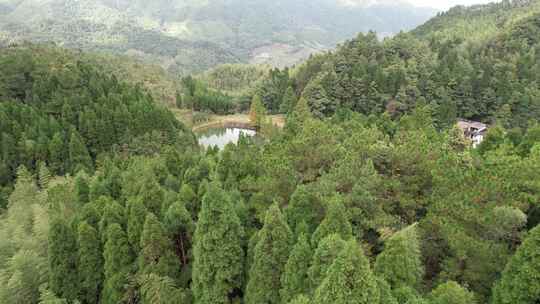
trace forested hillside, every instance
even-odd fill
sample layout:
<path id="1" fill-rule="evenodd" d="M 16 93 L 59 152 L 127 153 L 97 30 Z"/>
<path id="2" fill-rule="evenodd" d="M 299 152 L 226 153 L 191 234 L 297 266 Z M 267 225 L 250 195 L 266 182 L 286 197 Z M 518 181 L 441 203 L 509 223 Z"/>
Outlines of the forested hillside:
<path id="1" fill-rule="evenodd" d="M 221 113 L 248 110 L 260 137 L 243 137 L 221 149 L 197 147 L 194 135 L 149 93 L 150 82 L 134 85 L 135 76 L 115 77 L 106 61 L 90 59 L 93 55 L 29 44 L 0 50 L 0 186 L 0 303 L 85 304 L 261 304 L 540 304 L 540 123 L 538 0 L 505 3 L 456 9 L 438 16 L 419 29 L 380 42 L 375 33 L 361 34 L 332 52 L 316 55 L 295 68 L 283 69 L 238 65 L 221 66 L 202 75 L 183 77 L 176 105 L 202 111 Z M 490 123 L 483 142 L 475 149 L 456 125 L 456 117 L 472 118 Z M 287 113 L 283 129 L 268 127 L 266 113 Z M 476 27 L 474 19 L 485 34 L 467 33 Z M 494 27 L 480 27 L 495 20 Z"/>
<path id="2" fill-rule="evenodd" d="M 284 86 L 294 90 L 296 99 L 304 97 L 317 117 L 330 117 L 339 109 L 345 108 L 368 115 L 386 113 L 394 118 L 408 112 L 419 104 L 429 104 L 434 112 L 437 124 L 442 125 L 452 124 L 457 117 L 473 119 L 489 122 L 498 122 L 507 127 L 514 126 L 525 127 L 529 121 L 540 116 L 539 63 L 538 59 L 540 2 L 535 0 L 524 0 L 492 4 L 468 8 L 458 7 L 436 17 L 410 33 L 402 33 L 393 38 L 379 41 L 374 33 L 359 34 L 357 38 L 344 43 L 336 52 L 314 56 L 305 63 L 291 71 L 283 70 L 280 77 L 269 76 L 259 88 L 258 92 L 267 108 L 273 112 L 279 112 L 284 101 Z"/>
<path id="3" fill-rule="evenodd" d="M 269 63 L 280 66 L 289 65 L 307 57 L 310 53 L 331 48 L 337 43 L 354 36 L 357 32 L 375 30 L 385 35 L 389 35 L 416 27 L 434 14 L 434 10 L 414 7 L 402 1 L 365 1 L 347 2 L 332 0 L 265 1 L 261 0 L 212 0 L 138 1 L 110 0 L 75 1 L 59 0 L 0 0 L 0 45 L 15 41 L 28 40 L 34 42 L 55 42 L 62 46 L 87 50 L 103 50 L 137 57 L 158 64 L 173 73 L 200 72 L 219 64 L 245 62 Z"/>

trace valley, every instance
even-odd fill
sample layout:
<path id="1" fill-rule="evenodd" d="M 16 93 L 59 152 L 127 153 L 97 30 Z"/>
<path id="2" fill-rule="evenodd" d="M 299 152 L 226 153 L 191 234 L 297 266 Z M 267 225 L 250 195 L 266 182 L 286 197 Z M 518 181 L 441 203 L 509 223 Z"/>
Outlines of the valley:
<path id="1" fill-rule="evenodd" d="M 206 0 L 145 1 L 109 0 L 0 0 L 0 287 L 0 303 L 63 304 L 540 304 L 540 0 L 504 0 L 483 5 L 457 6 L 427 19 L 430 14 L 402 1 Z"/>

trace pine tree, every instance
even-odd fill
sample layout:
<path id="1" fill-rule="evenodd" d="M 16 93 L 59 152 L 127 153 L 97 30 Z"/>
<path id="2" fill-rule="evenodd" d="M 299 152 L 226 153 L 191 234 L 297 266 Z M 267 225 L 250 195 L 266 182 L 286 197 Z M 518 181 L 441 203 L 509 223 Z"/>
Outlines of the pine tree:
<path id="1" fill-rule="evenodd" d="M 103 257 L 104 255 L 104 284 L 102 298 L 102 304 L 114 304 L 121 303 L 125 292 L 133 258 L 131 250 L 125 233 L 119 224 L 113 223 L 107 227 L 107 240 L 104 246 Z"/>
<path id="2" fill-rule="evenodd" d="M 296 104 L 296 96 L 292 87 L 290 86 L 289 86 L 286 91 L 282 102 L 280 106 L 280 110 L 278 110 L 282 113 L 287 114 L 293 110 Z"/>
<path id="3" fill-rule="evenodd" d="M 280 299 L 279 292 L 281 284 L 280 279 L 283 273 L 289 255 L 292 238 L 292 234 L 277 204 L 273 204 L 268 210 L 265 219 L 263 228 L 258 233 L 259 239 L 254 251 L 253 263 L 250 270 L 249 277 L 249 281 L 246 288 L 245 301 L 248 304 L 265 303 L 280 303 Z"/>
<path id="4" fill-rule="evenodd" d="M 325 238 L 320 241 L 318 246 L 314 253 L 310 268 L 308 270 L 308 275 L 310 280 L 311 288 L 313 291 L 321 284 L 325 276 L 328 269 L 332 264 L 334 260 L 345 245 L 345 241 L 337 234 L 331 234 Z"/>
<path id="5" fill-rule="evenodd" d="M 38 170 L 39 170 L 38 174 L 39 180 L 39 185 L 41 189 L 47 189 L 49 185 L 51 177 L 50 171 L 49 170 L 44 162 L 40 162 L 38 166 Z"/>
<path id="6" fill-rule="evenodd" d="M 143 231 L 141 236 L 140 243 L 141 252 L 139 258 L 139 270 L 143 273 L 154 273 L 163 276 L 174 278 L 178 276 L 180 269 L 179 261 L 172 250 L 172 245 L 170 240 L 166 234 L 165 230 L 162 224 L 153 213 L 147 213 Z"/>
<path id="7" fill-rule="evenodd" d="M 197 196 L 196 194 L 191 187 L 187 184 L 183 184 L 178 194 L 178 200 L 183 203 L 194 219 L 197 218 L 198 214 L 200 210 L 200 205 L 197 200 Z"/>
<path id="8" fill-rule="evenodd" d="M 74 129 L 72 129 L 68 149 L 69 153 L 69 157 L 70 171 L 74 174 L 83 169 L 90 172 L 93 167 L 92 159 L 79 133 Z"/>
<path id="9" fill-rule="evenodd" d="M 421 259 L 420 246 L 417 233 L 417 226 L 414 224 L 398 232 L 386 241 L 384 251 L 378 255 L 374 268 L 376 273 L 388 282 L 393 290 L 402 287 L 418 288 L 424 273 L 423 265 Z"/>
<path id="10" fill-rule="evenodd" d="M 532 229 L 529 233 L 527 237 L 507 264 L 502 274 L 501 279 L 496 285 L 493 291 L 493 304 L 514 304 L 537 303 L 540 299 L 540 274 L 537 269 L 540 269 L 540 257 L 538 253 L 540 252 L 540 225 Z"/>
<path id="11" fill-rule="evenodd" d="M 474 294 L 461 286 L 457 283 L 453 281 L 450 281 L 443 284 L 439 285 L 436 289 L 432 291 L 429 297 L 430 299 L 430 304 L 475 304 L 476 302 Z M 517 303 L 516 301 L 511 303 Z M 531 301 L 526 303 L 532 303 Z"/>
<path id="12" fill-rule="evenodd" d="M 65 152 L 63 136 L 60 132 L 56 132 L 49 143 L 48 151 L 49 149 L 49 159 L 50 167 L 53 173 L 60 175 L 64 173 L 65 167 L 65 161 L 66 157 Z"/>
<path id="13" fill-rule="evenodd" d="M 192 219 L 191 214 L 188 212 L 183 203 L 179 202 L 175 202 L 170 206 L 165 215 L 165 227 L 168 233 L 172 238 L 175 249 L 179 258 L 184 266 L 189 263 L 190 254 L 189 253 L 195 228 L 195 224 Z"/>
<path id="14" fill-rule="evenodd" d="M 77 174 L 75 178 L 75 190 L 78 202 L 81 206 L 89 202 L 89 194 L 90 190 L 89 185 L 89 178 L 87 174 L 82 170 L 77 173 Z"/>
<path id="15" fill-rule="evenodd" d="M 385 280 L 379 277 L 377 277 L 377 282 L 380 298 L 379 304 L 398 304 L 398 301 L 397 301 L 392 293 L 391 287 L 389 285 Z"/>
<path id="16" fill-rule="evenodd" d="M 340 304 L 344 303 L 351 304 L 364 304 L 379 303 L 380 296 L 377 281 L 370 268 L 369 262 L 362 250 L 355 240 L 347 241 L 345 246 L 334 261 L 328 271 L 325 278 L 315 293 L 314 300 L 314 304 L 328 304 L 326 303 Z"/>
<path id="17" fill-rule="evenodd" d="M 296 233 L 297 229 L 297 226 L 303 222 L 308 226 L 308 233 L 313 233 L 320 222 L 321 214 L 324 212 L 319 199 L 305 186 L 298 186 L 293 194 L 287 207 L 285 208 L 284 213 L 291 230 Z"/>
<path id="18" fill-rule="evenodd" d="M 285 128 L 284 129 L 287 134 L 297 134 L 301 129 L 306 122 L 313 117 L 310 108 L 306 99 L 301 97 L 296 104 L 293 111 L 287 116 Z"/>
<path id="19" fill-rule="evenodd" d="M 262 102 L 262 98 L 258 95 L 254 95 L 254 96 L 251 103 L 249 115 L 251 124 L 257 128 L 259 128 L 262 126 L 266 119 L 266 111 Z"/>
<path id="20" fill-rule="evenodd" d="M 187 298 L 184 290 L 176 287 L 173 280 L 168 277 L 164 277 L 154 274 L 149 274 L 145 275 L 138 276 L 138 282 L 140 286 L 141 303 L 146 304 L 177 304 L 190 303 Z"/>
<path id="21" fill-rule="evenodd" d="M 303 295 L 300 295 L 296 297 L 291 301 L 287 303 L 291 304 L 311 304 L 311 302 L 309 298 Z"/>
<path id="22" fill-rule="evenodd" d="M 113 224 L 118 224 L 122 227 L 126 227 L 125 210 L 118 202 L 106 197 L 101 197 L 98 201 L 100 205 L 104 206 L 103 211 L 99 225 L 99 229 L 101 236 L 102 243 L 106 243 L 108 234 L 108 227 Z"/>
<path id="23" fill-rule="evenodd" d="M 328 209 L 326 216 L 314 233 L 312 237 L 312 244 L 317 245 L 322 239 L 331 234 L 339 234 L 343 240 L 349 240 L 352 236 L 352 226 L 348 217 L 347 212 L 343 204 L 343 203 L 339 197 L 336 197 L 331 200 L 329 204 Z"/>
<path id="24" fill-rule="evenodd" d="M 64 219 L 58 218 L 54 218 L 50 224 L 48 247 L 49 271 L 49 287 L 51 291 L 60 297 L 65 298 L 69 300 L 73 300 L 77 299 L 78 291 L 77 256 L 77 245 L 76 236 L 72 228 Z"/>
<path id="25" fill-rule="evenodd" d="M 219 185 L 213 182 L 209 186 L 203 198 L 202 205 L 194 236 L 194 249 L 193 279 L 192 288 L 196 303 L 205 304 L 218 303 L 231 303 L 230 295 L 242 287 L 242 282 L 244 255 L 242 247 L 244 231 L 227 194 L 221 189 Z"/>
<path id="26" fill-rule="evenodd" d="M 309 285 L 308 270 L 310 262 L 312 258 L 312 251 L 307 236 L 303 234 L 298 237 L 298 240 L 292 250 L 285 266 L 284 271 L 281 277 L 281 288 L 280 293 L 282 302 L 286 303 L 292 300 L 297 294 L 305 294 L 309 292 Z"/>
<path id="27" fill-rule="evenodd" d="M 101 249 L 101 245 L 98 233 L 95 229 L 86 222 L 80 222 L 78 229 L 78 241 L 79 245 L 78 258 L 78 271 L 80 282 L 80 299 L 83 303 L 90 304 L 98 304 L 100 299 L 103 271 L 103 255 Z"/>
<path id="28" fill-rule="evenodd" d="M 145 181 L 139 191 L 138 197 L 143 201 L 148 211 L 153 213 L 157 215 L 161 215 L 164 198 L 164 192 L 160 185 L 154 176 L 146 176 Z"/>
<path id="29" fill-rule="evenodd" d="M 141 236 L 148 211 L 141 200 L 137 198 L 132 198 L 127 202 L 128 208 L 127 230 L 127 234 L 129 242 L 135 253 L 139 253 L 140 249 Z"/>

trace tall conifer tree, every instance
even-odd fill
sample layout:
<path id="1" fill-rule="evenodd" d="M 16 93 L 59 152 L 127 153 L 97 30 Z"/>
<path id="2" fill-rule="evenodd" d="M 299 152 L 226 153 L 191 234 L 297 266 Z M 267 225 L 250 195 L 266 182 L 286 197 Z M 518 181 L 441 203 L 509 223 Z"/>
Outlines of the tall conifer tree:
<path id="1" fill-rule="evenodd" d="M 60 297 L 72 300 L 77 299 L 78 293 L 77 255 L 77 245 L 76 236 L 70 225 L 63 219 L 57 217 L 52 220 L 50 225 L 48 245 L 49 271 L 49 287 L 52 292 Z"/>
<path id="2" fill-rule="evenodd" d="M 202 304 L 231 303 L 230 295 L 242 287 L 242 282 L 244 255 L 242 247 L 244 231 L 239 219 L 234 210 L 228 196 L 217 183 L 213 182 L 209 186 L 203 198 L 202 205 L 194 237 L 194 258 L 192 287 L 196 303 Z"/>
<path id="3" fill-rule="evenodd" d="M 90 225 L 86 222 L 80 222 L 78 229 L 78 240 L 79 244 L 78 261 L 78 270 L 80 282 L 80 300 L 86 304 L 97 304 L 99 303 L 103 277 L 103 255 L 99 235 L 97 231 Z"/>
<path id="4" fill-rule="evenodd" d="M 334 261 L 328 271 L 324 280 L 315 293 L 314 300 L 314 304 L 325 304 L 329 303 L 338 304 L 367 304 L 378 303 L 380 298 L 377 281 L 370 268 L 370 265 L 361 248 L 354 239 L 347 242 L 345 246 Z"/>
<path id="5" fill-rule="evenodd" d="M 266 303 L 275 304 L 280 303 L 280 299 L 279 292 L 281 285 L 280 279 L 284 271 L 290 249 L 291 242 L 293 238 L 291 231 L 286 222 L 277 204 L 273 204 L 267 211 L 263 228 L 258 233 L 258 242 L 254 251 L 253 263 L 250 270 L 249 277 L 249 281 L 246 290 L 245 300 L 247 304 Z"/>

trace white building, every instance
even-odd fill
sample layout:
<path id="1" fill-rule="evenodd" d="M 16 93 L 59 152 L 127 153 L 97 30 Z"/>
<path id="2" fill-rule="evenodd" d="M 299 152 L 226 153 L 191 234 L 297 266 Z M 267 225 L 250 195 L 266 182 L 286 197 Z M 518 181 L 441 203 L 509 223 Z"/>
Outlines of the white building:
<path id="1" fill-rule="evenodd" d="M 477 147 L 483 140 L 487 131 L 488 127 L 486 124 L 479 122 L 462 119 L 458 119 L 457 125 L 462 131 L 465 137 L 472 142 L 473 147 Z"/>

